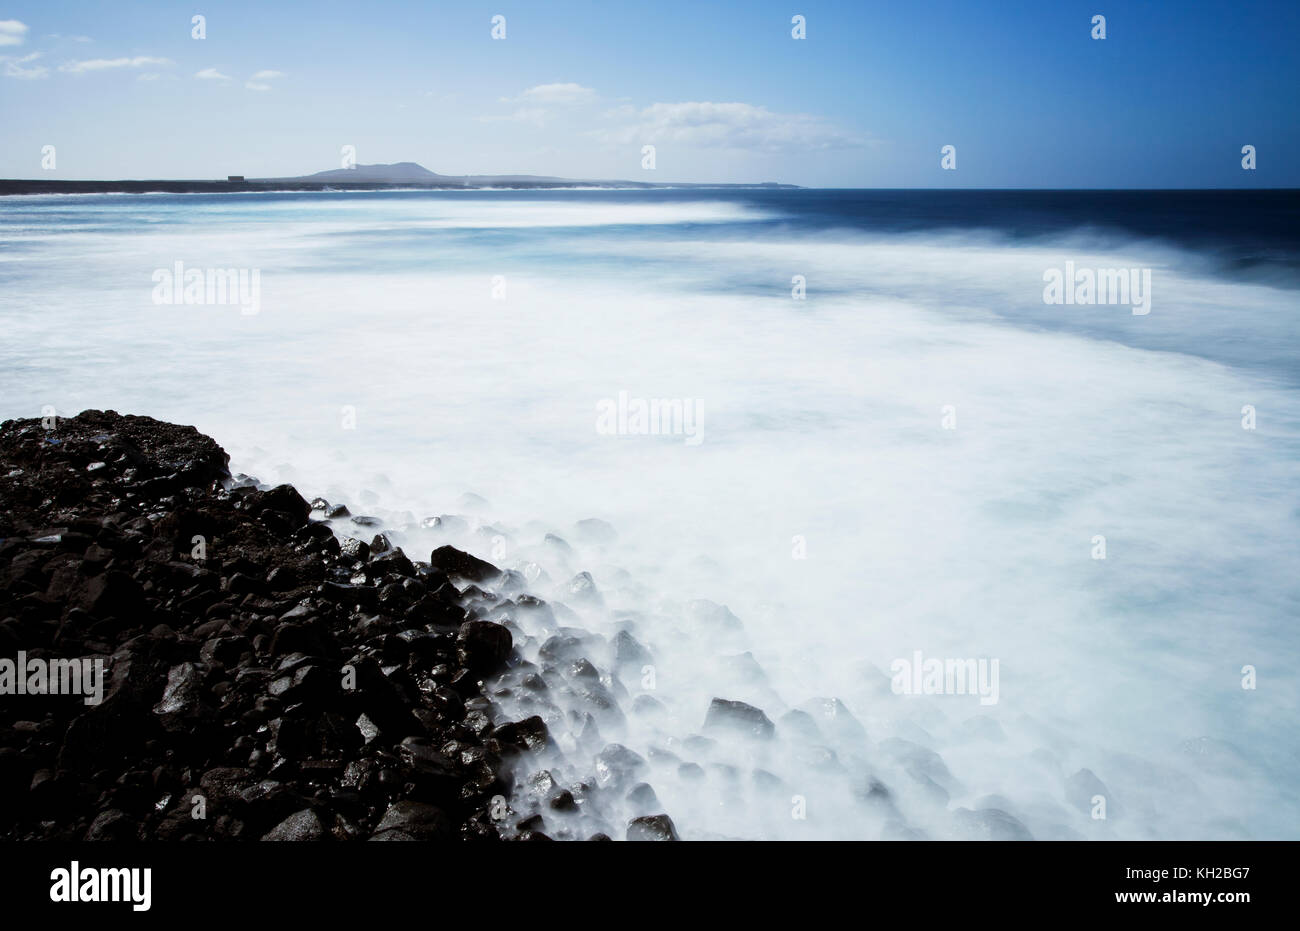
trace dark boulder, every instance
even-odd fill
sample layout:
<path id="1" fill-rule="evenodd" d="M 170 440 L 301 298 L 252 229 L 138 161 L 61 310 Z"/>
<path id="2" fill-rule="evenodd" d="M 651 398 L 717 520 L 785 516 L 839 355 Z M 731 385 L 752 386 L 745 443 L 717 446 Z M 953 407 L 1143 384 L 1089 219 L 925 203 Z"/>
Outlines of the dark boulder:
<path id="1" fill-rule="evenodd" d="M 480 584 L 488 583 L 501 575 L 501 571 L 491 564 L 449 545 L 445 545 L 434 550 L 429 559 L 430 566 L 441 571 L 453 579 L 457 578 Z"/>
<path id="2" fill-rule="evenodd" d="M 391 805 L 376 826 L 372 840 L 445 840 L 453 837 L 453 830 L 449 820 L 442 810 L 433 805 L 411 800 L 402 800 Z M 380 836 L 389 833 L 404 835 L 386 837 Z"/>
<path id="3" fill-rule="evenodd" d="M 631 841 L 679 841 L 673 821 L 665 813 L 656 815 L 637 817 L 630 821 L 627 829 L 626 840 Z"/>
<path id="4" fill-rule="evenodd" d="M 262 837 L 262 841 L 318 841 L 326 838 L 328 833 L 319 815 L 314 810 L 305 809 L 289 816 Z"/>
<path id="5" fill-rule="evenodd" d="M 714 698 L 710 704 L 704 724 L 705 731 L 728 731 L 763 740 L 771 739 L 775 732 L 775 726 L 762 710 L 743 702 Z"/>
<path id="6" fill-rule="evenodd" d="M 495 671 L 509 658 L 513 645 L 512 636 L 508 628 L 490 621 L 470 620 L 461 625 L 456 641 L 460 660 L 467 668 L 480 673 L 489 673 Z"/>

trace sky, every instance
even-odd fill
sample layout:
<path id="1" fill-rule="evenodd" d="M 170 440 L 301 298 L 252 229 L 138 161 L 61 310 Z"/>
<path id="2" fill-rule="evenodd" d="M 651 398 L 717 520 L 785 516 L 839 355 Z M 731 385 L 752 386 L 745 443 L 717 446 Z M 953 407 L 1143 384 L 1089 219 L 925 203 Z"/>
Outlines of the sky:
<path id="1" fill-rule="evenodd" d="M 1059 188 L 1300 187 L 1300 4 L 1293 0 L 1144 0 L 781 2 L 426 2 L 203 2 L 0 2 L 0 178 L 184 179 L 288 176 L 341 167 L 345 145 L 361 164 L 414 161 L 445 175 L 519 173 L 661 182 L 780 182 L 822 187 Z M 1245 145 L 1255 146 L 1255 170 L 1241 167 Z M 942 168 L 943 147 L 954 146 L 956 169 Z M 794 39 L 793 17 L 802 15 L 806 38 Z M 1097 14 L 1105 16 L 1105 39 L 1093 38 Z M 205 38 L 194 38 L 194 15 L 203 15 Z M 495 16 L 504 17 L 504 38 L 492 38 Z M 644 167 L 646 145 L 654 146 L 654 168 Z"/>

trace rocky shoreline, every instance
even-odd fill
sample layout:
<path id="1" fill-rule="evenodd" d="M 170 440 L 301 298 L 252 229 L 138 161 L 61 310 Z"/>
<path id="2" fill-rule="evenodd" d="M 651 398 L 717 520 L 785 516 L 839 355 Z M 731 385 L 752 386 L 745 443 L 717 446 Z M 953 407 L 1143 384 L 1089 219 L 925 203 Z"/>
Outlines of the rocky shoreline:
<path id="1" fill-rule="evenodd" d="M 55 660 L 99 661 L 104 671 L 101 700 L 93 704 L 82 694 L 20 694 L 0 675 L 0 836 L 13 840 L 316 840 L 547 839 L 509 817 L 510 759 L 545 747 L 550 739 L 541 717 L 505 722 L 484 691 L 484 680 L 517 658 L 509 628 L 478 616 L 485 593 L 510 575 L 449 545 L 437 548 L 426 561 L 413 560 L 382 536 L 341 541 L 322 519 L 345 513 L 319 499 L 309 503 L 289 485 L 267 488 L 229 474 L 227 453 L 194 428 L 92 409 L 72 418 L 8 420 L 0 428 L 0 658 L 54 666 Z"/>

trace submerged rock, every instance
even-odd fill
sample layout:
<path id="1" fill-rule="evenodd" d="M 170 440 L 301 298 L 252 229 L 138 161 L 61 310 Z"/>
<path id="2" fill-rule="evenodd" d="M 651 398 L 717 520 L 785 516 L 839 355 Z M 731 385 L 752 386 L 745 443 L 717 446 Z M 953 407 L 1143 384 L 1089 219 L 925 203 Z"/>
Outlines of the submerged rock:
<path id="1" fill-rule="evenodd" d="M 612 525 L 602 520 L 594 518 L 579 520 L 575 525 L 575 534 L 577 538 L 586 542 L 601 544 L 608 544 L 614 542 L 617 538 L 617 533 Z"/>
<path id="2" fill-rule="evenodd" d="M 1010 814 L 998 809 L 973 810 L 959 807 L 953 814 L 954 833 L 960 838 L 971 840 L 1012 841 L 1032 841 L 1033 837 L 1025 826 Z"/>
<path id="3" fill-rule="evenodd" d="M 609 744 L 595 757 L 596 782 L 601 786 L 628 784 L 647 770 L 647 764 L 644 758 L 621 744 Z"/>
<path id="4" fill-rule="evenodd" d="M 1118 815 L 1119 809 L 1105 784 L 1090 770 L 1085 768 L 1080 770 L 1065 781 L 1065 800 L 1081 812 L 1090 814 L 1098 803 L 1093 800 L 1099 797 L 1104 800 L 1105 819 L 1109 819 Z"/>
<path id="5" fill-rule="evenodd" d="M 705 731 L 728 731 L 763 740 L 771 739 L 775 733 L 775 726 L 762 710 L 743 702 L 714 698 L 710 704 L 704 724 Z"/>

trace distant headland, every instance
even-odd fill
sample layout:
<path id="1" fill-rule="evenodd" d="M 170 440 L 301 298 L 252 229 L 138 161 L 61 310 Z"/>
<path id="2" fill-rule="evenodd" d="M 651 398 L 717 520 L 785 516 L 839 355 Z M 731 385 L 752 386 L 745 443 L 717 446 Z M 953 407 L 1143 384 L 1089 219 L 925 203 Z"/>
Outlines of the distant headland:
<path id="1" fill-rule="evenodd" d="M 191 193 L 417 189 L 436 190 L 544 189 L 576 188 L 597 189 L 666 189 L 670 188 L 797 189 L 798 185 L 775 183 L 745 184 L 669 183 L 620 180 L 569 179 L 556 177 L 528 175 L 440 175 L 412 161 L 388 164 L 358 165 L 293 177 L 247 179 L 242 175 L 231 175 L 223 180 L 83 180 L 0 179 L 0 195 L 17 194 L 138 193 Z"/>

